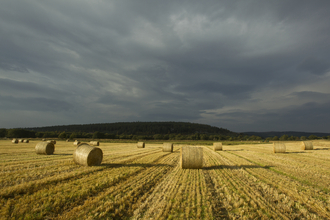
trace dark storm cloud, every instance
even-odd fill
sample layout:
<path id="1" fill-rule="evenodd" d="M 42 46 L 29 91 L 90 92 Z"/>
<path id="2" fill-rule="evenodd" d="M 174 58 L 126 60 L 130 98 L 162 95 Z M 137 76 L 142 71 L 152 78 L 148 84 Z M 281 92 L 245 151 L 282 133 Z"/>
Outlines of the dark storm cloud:
<path id="1" fill-rule="evenodd" d="M 34 126 L 34 119 L 39 117 L 33 111 L 43 111 L 44 119 L 52 108 L 59 112 L 49 115 L 50 120 L 44 121 L 49 125 L 58 123 L 59 118 L 66 118 L 65 124 L 125 121 L 154 121 L 163 120 L 201 122 L 240 131 L 253 125 L 255 130 L 287 130 L 289 123 L 278 123 L 287 120 L 294 105 L 304 109 L 290 116 L 304 118 L 306 111 L 327 111 L 326 103 L 328 99 L 330 78 L 329 70 L 330 44 L 329 40 L 330 26 L 329 1 L 323 1 L 227 1 L 101 1 L 76 1 L 28 1 L 18 2 L 6 0 L 0 4 L 0 91 L 2 104 L 0 111 L 8 111 L 8 117 L 15 118 L 17 113 L 9 113 L 11 109 L 22 110 L 29 114 L 31 119 L 20 126 Z M 308 126 L 301 125 L 301 130 L 310 130 Z M 324 121 L 319 121 L 320 128 L 325 128 Z M 314 103 L 314 108 L 309 108 L 307 103 Z M 8 128 L 19 123 L 7 123 Z"/>
<path id="2" fill-rule="evenodd" d="M 326 72 L 330 70 L 330 61 L 328 60 L 321 60 L 314 58 L 307 58 L 298 66 L 298 70 L 303 71 L 305 71 L 312 74 L 318 75 L 322 75 L 326 73 Z"/>
<path id="3" fill-rule="evenodd" d="M 270 131 L 269 129 L 270 127 L 275 130 L 290 131 L 305 131 L 307 126 L 309 131 L 320 132 L 327 130 L 327 123 L 322 123 L 322 120 L 326 122 L 330 120 L 330 117 L 328 113 L 326 113 L 330 111 L 330 102 L 319 104 L 315 102 L 311 102 L 301 105 L 297 105 L 288 107 L 277 110 L 256 110 L 252 112 L 246 112 L 242 110 L 233 111 L 229 113 L 225 113 L 217 115 L 228 128 L 234 124 L 240 123 L 240 127 L 236 130 L 241 131 L 253 131 L 257 130 L 264 131 Z"/>
<path id="4" fill-rule="evenodd" d="M 41 112 L 46 111 L 51 112 L 68 111 L 69 109 L 73 107 L 68 103 L 64 101 L 54 100 L 55 99 L 39 98 L 18 98 L 10 96 L 0 96 L 1 102 L 0 106 L 2 110 L 8 110 L 6 111 L 15 110 L 28 110 L 32 111 Z"/>

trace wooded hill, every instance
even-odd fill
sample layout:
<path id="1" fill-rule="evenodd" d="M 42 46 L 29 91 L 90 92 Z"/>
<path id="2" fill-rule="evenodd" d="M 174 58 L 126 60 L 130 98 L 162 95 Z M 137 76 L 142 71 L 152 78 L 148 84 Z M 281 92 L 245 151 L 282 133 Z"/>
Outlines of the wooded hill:
<path id="1" fill-rule="evenodd" d="M 203 124 L 184 122 L 119 122 L 117 123 L 110 123 L 92 124 L 70 125 L 50 126 L 46 127 L 42 127 L 24 128 L 24 129 L 33 131 L 38 132 L 81 132 L 90 133 L 99 132 L 119 135 L 124 134 L 140 135 L 169 134 L 213 134 L 230 136 L 234 136 L 238 135 L 238 134 L 227 129 L 217 127 Z"/>

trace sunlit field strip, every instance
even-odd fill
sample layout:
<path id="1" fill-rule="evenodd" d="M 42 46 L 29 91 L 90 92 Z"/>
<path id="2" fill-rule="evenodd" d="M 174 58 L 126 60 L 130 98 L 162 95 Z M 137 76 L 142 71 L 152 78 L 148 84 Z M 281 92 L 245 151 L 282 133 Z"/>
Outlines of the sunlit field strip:
<path id="1" fill-rule="evenodd" d="M 225 156 L 236 164 L 240 164 L 240 166 L 247 166 L 243 169 L 260 181 L 267 184 L 263 186 L 270 186 L 275 188 L 273 189 L 278 189 L 281 193 L 285 195 L 287 206 L 295 213 L 300 213 L 312 217 L 329 218 L 329 205 L 323 201 L 329 200 L 328 196 L 326 195 L 326 198 L 320 198 L 319 191 L 318 189 L 315 189 L 296 180 L 283 175 L 266 168 L 260 167 L 260 169 L 254 169 L 250 168 L 253 164 L 248 161 L 234 155 L 230 153 L 224 152 L 219 153 Z M 321 196 L 326 194 L 323 193 L 322 192 Z"/>
<path id="2" fill-rule="evenodd" d="M 241 218 L 245 215 L 248 219 L 261 218 L 275 218 L 287 219 L 290 214 L 285 212 L 278 212 L 278 208 L 282 204 L 271 203 L 264 195 L 260 193 L 260 189 L 256 183 L 255 179 L 245 175 L 242 169 L 226 158 L 222 157 L 219 153 L 208 151 L 205 153 L 209 155 L 209 162 L 211 166 L 213 174 L 215 186 L 219 195 L 225 206 L 229 216 L 232 218 Z M 256 166 L 252 166 L 252 169 L 259 169 Z"/>
<path id="3" fill-rule="evenodd" d="M 330 190 L 329 186 L 330 178 L 330 151 L 325 150 L 322 154 L 325 158 L 328 157 L 328 160 L 323 159 L 321 161 L 317 159 L 319 153 L 320 154 L 319 150 L 308 151 L 294 152 L 290 152 L 282 154 L 274 154 L 270 152 L 264 153 L 256 151 L 247 150 L 237 151 L 231 151 L 227 151 L 253 161 L 258 164 L 262 164 L 264 166 L 268 166 L 272 169 L 276 169 L 286 174 L 293 176 L 301 181 L 309 182 L 322 188 Z"/>
<path id="4" fill-rule="evenodd" d="M 149 155 L 144 158 L 140 158 L 134 161 L 136 165 L 117 167 L 119 168 L 111 168 L 105 169 L 100 172 L 89 172 L 77 179 L 70 179 L 63 184 L 53 184 L 49 183 L 43 187 L 33 189 L 36 191 L 29 192 L 33 194 L 24 196 L 18 200 L 17 196 L 13 199 L 11 199 L 4 205 L 3 214 L 9 215 L 8 211 L 11 211 L 10 215 L 27 218 L 42 218 L 43 216 L 51 214 L 60 208 L 66 209 L 78 204 L 92 194 L 92 195 L 101 191 L 108 186 L 124 179 L 144 168 L 143 163 L 147 166 L 151 162 L 157 160 L 157 158 L 162 157 L 163 153 L 162 152 Z M 31 200 L 40 202 L 42 204 L 28 203 L 26 202 Z M 31 210 L 34 210 L 32 217 L 31 215 Z M 35 210 L 35 206 L 41 207 Z M 93 168 L 84 168 L 88 170 Z"/>

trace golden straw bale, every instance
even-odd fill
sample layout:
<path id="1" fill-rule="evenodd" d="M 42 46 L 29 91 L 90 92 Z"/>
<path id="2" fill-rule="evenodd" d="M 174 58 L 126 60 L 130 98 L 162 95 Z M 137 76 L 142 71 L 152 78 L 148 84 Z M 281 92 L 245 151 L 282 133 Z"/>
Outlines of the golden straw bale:
<path id="1" fill-rule="evenodd" d="M 40 142 L 36 145 L 35 149 L 37 154 L 43 154 L 50 155 L 54 153 L 55 149 L 55 145 L 53 143 L 45 142 Z"/>
<path id="2" fill-rule="evenodd" d="M 163 143 L 163 152 L 173 152 L 173 143 Z"/>
<path id="3" fill-rule="evenodd" d="M 286 147 L 284 143 L 278 142 L 274 142 L 273 145 L 273 152 L 276 153 L 285 153 L 286 151 Z"/>
<path id="4" fill-rule="evenodd" d="M 215 142 L 214 144 L 213 142 L 213 147 L 214 151 L 222 151 L 223 150 L 222 147 L 222 142 Z"/>
<path id="5" fill-rule="evenodd" d="M 46 139 L 42 139 L 42 141 L 46 141 Z"/>
<path id="6" fill-rule="evenodd" d="M 13 139 L 12 142 L 13 143 L 17 144 L 19 142 L 18 139 Z"/>
<path id="7" fill-rule="evenodd" d="M 313 143 L 310 141 L 302 141 L 301 144 L 301 150 L 313 150 Z"/>
<path id="8" fill-rule="evenodd" d="M 25 143 L 29 143 L 29 140 L 28 139 L 24 139 L 23 142 Z"/>
<path id="9" fill-rule="evenodd" d="M 143 142 L 138 142 L 137 145 L 138 148 L 145 148 L 145 143 Z"/>
<path id="10" fill-rule="evenodd" d="M 83 143 L 78 146 L 74 152 L 73 157 L 75 163 L 78 164 L 86 166 L 96 166 L 101 164 L 102 162 L 103 157 L 103 153 L 101 149 L 93 146 L 88 145 L 87 143 Z"/>
<path id="11" fill-rule="evenodd" d="M 99 146 L 99 141 L 90 141 L 90 145 L 93 146 Z"/>
<path id="12" fill-rule="evenodd" d="M 67 139 L 66 142 L 69 142 L 70 140 L 71 139 Z"/>
<path id="13" fill-rule="evenodd" d="M 199 147 L 183 146 L 180 151 L 180 164 L 182 169 L 201 169 L 203 166 L 203 148 Z"/>
<path id="14" fill-rule="evenodd" d="M 55 140 L 50 140 L 46 142 L 51 143 L 53 143 L 55 146 L 56 142 Z"/>
<path id="15" fill-rule="evenodd" d="M 73 145 L 77 145 L 77 146 L 82 142 L 75 140 L 75 142 L 73 142 Z"/>
<path id="16" fill-rule="evenodd" d="M 22 139 L 17 140 L 20 142 L 18 143 L 23 143 L 24 140 Z"/>

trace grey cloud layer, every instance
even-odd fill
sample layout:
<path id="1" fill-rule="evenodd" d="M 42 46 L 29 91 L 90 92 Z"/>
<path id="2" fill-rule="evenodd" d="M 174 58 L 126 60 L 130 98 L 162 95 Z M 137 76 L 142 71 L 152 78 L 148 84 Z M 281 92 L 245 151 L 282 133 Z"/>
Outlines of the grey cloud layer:
<path id="1" fill-rule="evenodd" d="M 30 126 L 42 125 L 128 121 L 186 121 L 206 123 L 236 131 L 246 131 L 289 130 L 330 132 L 326 123 L 330 90 L 327 86 L 330 82 L 330 43 L 329 38 L 330 28 L 329 1 L 278 1 L 274 2 L 246 1 L 92 1 L 26 1 L 20 2 L 4 0 L 0 9 L 0 113 L 0 121 L 3 127 Z M 21 124 L 15 121 L 18 116 L 29 115 L 30 119 Z M 43 123 L 38 119 L 38 115 L 50 118 Z M 302 118 L 309 118 L 309 123 L 301 123 Z M 322 115 L 322 120 L 316 115 Z"/>

